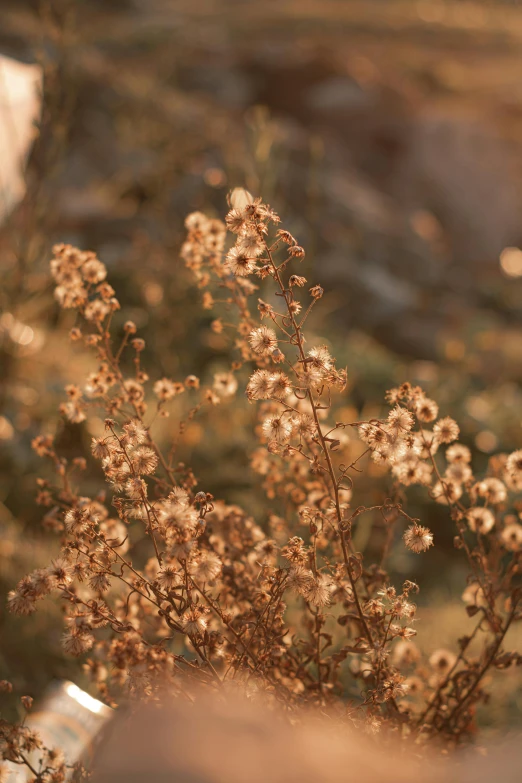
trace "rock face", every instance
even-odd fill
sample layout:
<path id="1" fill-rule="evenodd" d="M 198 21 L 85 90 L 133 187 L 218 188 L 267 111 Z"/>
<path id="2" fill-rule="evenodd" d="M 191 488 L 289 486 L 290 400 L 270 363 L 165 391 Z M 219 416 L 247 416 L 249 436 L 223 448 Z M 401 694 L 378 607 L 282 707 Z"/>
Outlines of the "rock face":
<path id="1" fill-rule="evenodd" d="M 482 299 L 482 289 L 491 278 L 499 278 L 498 257 L 504 247 L 518 244 L 522 237 L 520 217 L 521 193 L 517 173 L 520 168 L 521 146 L 506 139 L 506 129 L 485 103 L 484 95 L 474 105 L 462 107 L 462 96 L 442 101 L 437 94 L 410 94 L 380 72 L 378 80 L 363 89 L 354 75 L 334 73 L 325 64 L 324 54 L 318 50 L 307 63 L 286 68 L 279 60 L 273 68 L 258 60 L 251 66 L 259 86 L 256 99 L 268 104 L 277 116 L 286 117 L 324 140 L 324 154 L 318 176 L 320 185 L 320 216 L 316 221 L 326 229 L 318 246 L 317 262 L 323 278 L 337 291 L 343 290 L 343 318 L 374 333 L 397 352 L 428 358 L 435 355 L 437 334 L 455 319 L 460 319 Z M 301 172 L 301 188 L 305 186 L 306 172 Z"/>

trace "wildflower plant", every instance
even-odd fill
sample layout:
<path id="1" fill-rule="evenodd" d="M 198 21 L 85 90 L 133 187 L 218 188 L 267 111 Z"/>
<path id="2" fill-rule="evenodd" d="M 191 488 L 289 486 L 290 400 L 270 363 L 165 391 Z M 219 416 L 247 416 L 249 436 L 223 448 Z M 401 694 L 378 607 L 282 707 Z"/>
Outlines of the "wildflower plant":
<path id="1" fill-rule="evenodd" d="M 305 323 L 324 290 L 298 273 L 305 252 L 271 208 L 243 191 L 235 191 L 224 223 L 195 212 L 186 219 L 187 237 L 180 254 L 202 292 L 203 307 L 214 312 L 213 330 L 230 336 L 235 353 L 229 371 L 216 374 L 212 387 L 202 385 L 198 377 L 150 379 L 142 360 L 146 347 L 132 322 L 126 322 L 120 345 L 113 338 L 111 326 L 120 304 L 96 255 L 65 245 L 56 246 L 51 264 L 59 306 L 77 311 L 79 320 L 70 337 L 94 350 L 99 365 L 83 384 L 68 385 L 61 413 L 74 424 L 103 409 L 106 434 L 92 439 L 92 455 L 101 465 L 107 484 L 92 498 L 81 491 L 85 458 L 63 459 L 49 436 L 36 437 L 33 448 L 55 467 L 56 481 L 39 479 L 38 502 L 47 509 L 43 523 L 61 539 L 61 552 L 51 564 L 28 575 L 8 596 L 11 611 L 30 615 L 44 596 L 55 592 L 65 607 L 64 650 L 82 658 L 95 687 L 108 704 L 116 705 L 124 693 L 154 700 L 158 689 L 186 695 L 192 682 L 217 690 L 229 682 L 283 703 L 290 712 L 302 705 L 319 705 L 322 710 L 372 732 L 392 731 L 419 741 L 432 737 L 451 745 L 469 735 L 477 703 L 487 698 L 483 680 L 489 671 L 519 665 L 522 656 L 503 647 L 510 626 L 522 618 L 520 586 L 522 452 L 493 457 L 485 476 L 474 476 L 469 449 L 458 442 L 459 428 L 422 389 L 406 383 L 388 392 L 389 413 L 381 419 L 343 421 L 342 405 L 347 376 L 324 344 L 308 344 Z M 250 462 L 275 510 L 264 527 L 239 507 L 216 499 L 202 488 L 188 466 L 176 461 L 176 441 L 167 450 L 157 437 L 173 400 L 183 394 L 188 401 L 178 427 L 180 434 L 203 406 L 214 406 L 242 391 L 259 412 L 258 445 Z M 411 581 L 393 586 L 385 569 L 392 539 L 403 536 L 403 546 L 420 557 L 429 557 L 437 535 L 404 510 L 407 491 L 414 484 L 447 510 L 456 546 L 469 563 L 470 575 L 464 594 L 467 614 L 477 620 L 473 632 L 459 639 L 454 650 L 436 650 L 426 660 L 414 643 L 417 585 Z M 386 532 L 383 552 L 369 563 L 354 545 L 353 532 L 370 517 L 378 516 Z M 362 474 L 376 464 L 389 475 L 389 496 L 367 505 L 354 502 Z M 9 759 L 23 751 L 23 734 L 9 745 Z M 132 357 L 133 373 L 125 371 L 124 355 Z"/>

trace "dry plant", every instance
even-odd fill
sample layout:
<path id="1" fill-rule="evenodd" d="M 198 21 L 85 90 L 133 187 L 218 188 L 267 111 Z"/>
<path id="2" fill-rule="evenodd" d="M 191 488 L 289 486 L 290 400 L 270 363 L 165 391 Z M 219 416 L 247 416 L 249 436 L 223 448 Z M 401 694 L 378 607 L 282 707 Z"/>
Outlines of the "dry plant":
<path id="1" fill-rule="evenodd" d="M 150 380 L 141 360 L 146 347 L 132 322 L 125 322 L 123 342 L 114 344 L 110 328 L 120 304 L 106 278 L 106 267 L 95 255 L 63 244 L 55 247 L 51 268 L 60 307 L 77 311 L 79 320 L 70 337 L 94 350 L 99 365 L 83 384 L 69 384 L 61 411 L 69 422 L 78 423 L 101 407 L 105 417 L 105 434 L 92 440 L 92 453 L 103 469 L 108 487 L 87 498 L 80 490 L 86 458 L 64 460 L 48 435 L 36 437 L 33 446 L 56 470 L 56 480 L 39 479 L 38 503 L 47 509 L 43 524 L 61 539 L 60 557 L 23 579 L 7 598 L 11 612 L 30 615 L 44 596 L 57 592 L 65 610 L 64 650 L 75 656 L 87 655 L 84 666 L 103 699 L 113 707 L 129 696 L 153 701 L 166 691 L 193 700 L 192 684 L 218 691 L 231 681 L 249 695 L 263 694 L 293 715 L 302 705 L 319 707 L 323 713 L 374 734 L 451 747 L 471 735 L 476 704 L 488 698 L 483 679 L 490 671 L 521 664 L 522 655 L 503 649 L 508 628 L 522 618 L 520 580 L 522 451 L 491 458 L 486 476 L 474 476 L 468 447 L 458 443 L 459 427 L 422 390 L 407 383 L 388 392 L 389 414 L 380 420 L 343 421 L 339 412 L 347 377 L 324 345 L 307 345 L 305 323 L 324 291 L 297 273 L 304 251 L 270 207 L 241 190 L 233 192 L 225 223 L 198 213 L 189 215 L 182 257 L 203 291 L 203 307 L 217 311 L 212 329 L 231 336 L 237 355 L 228 372 L 216 374 L 212 387 L 204 388 L 197 377 Z M 426 661 L 414 643 L 417 585 L 410 581 L 394 587 L 385 569 L 393 537 L 402 534 L 406 548 L 424 558 L 435 541 L 432 532 L 404 510 L 406 487 L 419 484 L 434 501 L 445 506 L 455 530 L 455 545 L 469 562 L 470 574 L 464 595 L 468 615 L 476 618 L 474 632 L 457 640 L 455 650 L 436 649 Z M 251 463 L 270 499 L 278 500 L 284 512 L 272 514 L 266 531 L 239 507 L 229 505 L 199 488 L 190 467 L 178 461 L 178 446 L 187 425 L 201 409 L 235 396 L 244 366 L 253 368 L 245 389 L 248 400 L 259 407 L 259 444 Z M 386 532 L 384 548 L 375 562 L 366 562 L 354 546 L 352 534 L 368 515 L 378 515 Z M 392 476 L 390 495 L 377 504 L 355 504 L 358 477 L 377 463 Z M 5 758 L 24 765 L 39 741 L 26 726 L 2 725 Z M 162 445 L 162 423 L 173 400 L 183 393 L 189 400 L 171 445 Z M 64 764 L 54 773 L 48 756 L 31 772 L 37 781 L 65 779 Z M 470 652 L 481 635 L 484 641 L 480 655 Z M 134 370 L 126 372 L 125 356 L 131 353 Z M 262 280 L 264 299 L 251 304 L 260 286 Z M 226 250 L 227 230 L 235 236 L 235 244 Z"/>

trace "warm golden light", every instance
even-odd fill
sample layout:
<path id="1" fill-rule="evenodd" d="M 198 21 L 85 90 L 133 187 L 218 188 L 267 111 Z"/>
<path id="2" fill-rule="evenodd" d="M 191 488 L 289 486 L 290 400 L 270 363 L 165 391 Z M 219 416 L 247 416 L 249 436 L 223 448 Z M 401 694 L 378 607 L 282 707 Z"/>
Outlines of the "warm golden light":
<path id="1" fill-rule="evenodd" d="M 87 693 L 83 691 L 73 683 L 69 683 L 66 687 L 66 693 L 84 707 L 92 712 L 97 714 L 107 709 L 103 703 L 92 697 Z"/>
<path id="2" fill-rule="evenodd" d="M 507 247 L 502 252 L 500 256 L 500 265 L 504 273 L 510 277 L 518 277 L 522 276 L 522 250 L 515 247 Z"/>

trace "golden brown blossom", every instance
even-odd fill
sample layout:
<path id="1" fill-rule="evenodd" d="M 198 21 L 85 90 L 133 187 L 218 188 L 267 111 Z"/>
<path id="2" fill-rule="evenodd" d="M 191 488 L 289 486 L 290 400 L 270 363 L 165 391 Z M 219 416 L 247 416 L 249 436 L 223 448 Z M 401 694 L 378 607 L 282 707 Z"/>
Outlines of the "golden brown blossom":
<path id="1" fill-rule="evenodd" d="M 249 338 L 249 341 L 252 349 L 256 354 L 266 355 L 270 354 L 277 346 L 277 340 L 275 331 L 265 326 L 262 326 L 251 331 Z"/>
<path id="2" fill-rule="evenodd" d="M 433 545 L 433 535 L 429 529 L 415 523 L 408 528 L 404 535 L 404 540 L 407 547 L 416 554 L 427 550 Z"/>

